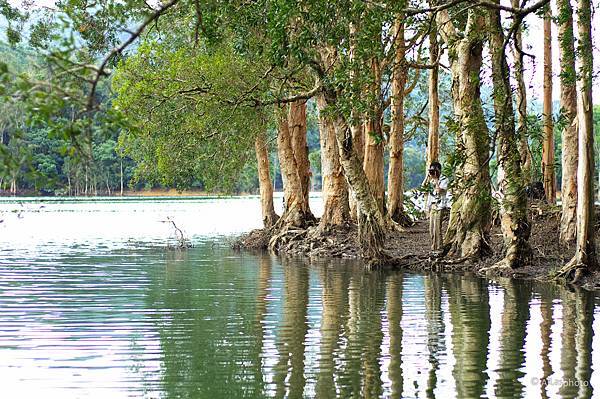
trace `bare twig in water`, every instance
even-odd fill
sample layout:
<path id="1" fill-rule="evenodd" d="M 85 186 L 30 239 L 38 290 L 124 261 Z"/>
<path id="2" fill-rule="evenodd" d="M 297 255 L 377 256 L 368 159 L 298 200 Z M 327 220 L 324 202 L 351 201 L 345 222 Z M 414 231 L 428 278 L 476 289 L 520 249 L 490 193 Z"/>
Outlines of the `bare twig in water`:
<path id="1" fill-rule="evenodd" d="M 183 231 L 179 228 L 171 217 L 167 217 L 167 219 L 161 222 L 170 224 L 174 229 L 176 238 L 177 240 L 177 248 L 180 249 L 184 249 L 191 248 L 192 246 L 191 241 L 184 235 Z"/>

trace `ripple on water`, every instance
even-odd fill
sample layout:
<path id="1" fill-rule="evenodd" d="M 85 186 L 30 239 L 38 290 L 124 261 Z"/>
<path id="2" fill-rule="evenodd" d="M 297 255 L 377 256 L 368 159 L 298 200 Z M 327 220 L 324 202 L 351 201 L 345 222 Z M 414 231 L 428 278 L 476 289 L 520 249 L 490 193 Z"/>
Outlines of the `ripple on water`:
<path id="1" fill-rule="evenodd" d="M 56 204 L 63 211 L 48 209 L 22 218 L 33 223 L 53 222 L 61 230 L 51 235 L 52 225 L 28 242 L 33 231 L 17 230 L 12 238 L 3 229 L 0 241 L 0 363 L 3 392 L 15 393 L 8 397 L 165 397 L 214 398 L 282 396 L 305 397 L 591 397 L 599 384 L 597 361 L 600 343 L 594 333 L 600 329 L 598 298 L 590 293 L 562 291 L 551 285 L 504 281 L 498 284 L 467 276 L 401 274 L 397 272 L 367 272 L 353 261 L 288 259 L 234 252 L 224 243 L 235 225 L 217 231 L 205 211 L 215 211 L 214 220 L 224 214 L 211 202 L 165 203 L 152 210 L 153 202 L 142 205 L 131 202 L 117 212 L 104 212 L 99 204 Z M 170 211 L 182 217 L 196 247 L 186 251 L 165 250 L 165 239 L 170 233 L 157 220 Z M 240 218 L 239 229 L 253 223 L 244 218 L 258 200 L 240 203 L 228 202 L 227 213 Z M 132 215 L 134 208 L 144 214 L 145 222 Z"/>

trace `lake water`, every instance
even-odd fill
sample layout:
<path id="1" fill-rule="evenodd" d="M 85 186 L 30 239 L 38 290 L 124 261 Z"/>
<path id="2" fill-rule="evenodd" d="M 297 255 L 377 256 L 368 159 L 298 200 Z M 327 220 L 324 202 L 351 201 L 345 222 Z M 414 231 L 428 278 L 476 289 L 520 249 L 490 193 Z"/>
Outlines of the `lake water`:
<path id="1" fill-rule="evenodd" d="M 260 226 L 260 209 L 257 197 L 235 198 L 60 200 L 0 199 L 0 398 L 161 398 L 316 397 L 473 398 L 480 397 L 600 398 L 600 300 L 595 294 L 567 291 L 551 285 L 503 280 L 493 282 L 469 276 L 407 274 L 398 272 L 367 272 L 355 261 L 290 259 L 232 251 L 227 244 L 228 237 Z M 194 248 L 184 251 L 166 249 L 174 234 L 169 217 L 193 240 Z M 315 196 L 313 206 L 319 214 L 320 199 Z"/>

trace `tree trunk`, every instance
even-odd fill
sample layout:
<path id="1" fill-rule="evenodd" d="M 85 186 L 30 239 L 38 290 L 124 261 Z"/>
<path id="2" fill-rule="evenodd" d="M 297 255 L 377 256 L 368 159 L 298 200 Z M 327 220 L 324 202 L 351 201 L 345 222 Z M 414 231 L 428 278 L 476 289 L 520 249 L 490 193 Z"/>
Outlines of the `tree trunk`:
<path id="1" fill-rule="evenodd" d="M 319 111 L 322 183 L 322 191 L 324 207 L 324 211 L 320 221 L 320 228 L 326 228 L 332 225 L 340 225 L 348 222 L 349 218 L 349 207 L 348 190 L 342 167 L 340 163 L 338 146 L 336 140 L 334 125 L 330 117 L 326 116 L 323 112 L 326 106 L 326 101 L 321 93 L 317 99 L 317 103 Z"/>
<path id="2" fill-rule="evenodd" d="M 580 93 L 578 105 L 578 121 L 579 125 L 578 140 L 578 161 L 577 180 L 578 186 L 577 199 L 577 243 L 575 257 L 560 271 L 558 275 L 570 280 L 572 271 L 574 271 L 573 282 L 577 282 L 583 271 L 597 270 L 598 264 L 595 251 L 594 228 L 594 197 L 593 186 L 594 164 L 594 142 L 592 96 L 592 84 L 593 60 L 591 30 L 591 2 L 587 0 L 578 0 L 578 26 L 579 40 L 578 53 L 581 58 L 579 76 L 579 89 Z"/>
<path id="3" fill-rule="evenodd" d="M 306 111 L 306 100 L 300 100 L 290 103 L 289 118 L 290 130 L 292 138 L 292 145 L 302 187 L 302 200 L 306 203 L 303 205 L 307 211 L 307 217 L 314 221 L 314 217 L 310 211 L 309 203 L 310 185 L 311 171 L 308 156 L 307 134 Z"/>
<path id="4" fill-rule="evenodd" d="M 384 141 L 381 120 L 380 90 L 381 84 L 380 62 L 374 58 L 371 62 L 372 77 L 374 81 L 370 88 L 370 92 L 373 101 L 373 105 L 365 123 L 365 149 L 363 166 L 368 180 L 380 211 L 384 212 L 385 191 L 384 180 Z"/>
<path id="5" fill-rule="evenodd" d="M 269 153 L 266 138 L 266 132 L 257 135 L 255 141 L 255 146 L 259 183 L 259 188 L 261 200 L 261 207 L 263 219 L 263 224 L 265 228 L 273 227 L 279 216 L 275 213 L 273 201 L 273 188 L 270 176 Z"/>
<path id="6" fill-rule="evenodd" d="M 395 59 L 392 72 L 391 93 L 391 125 L 389 142 L 390 148 L 390 157 L 388 173 L 388 191 L 387 214 L 394 221 L 400 223 L 404 223 L 406 217 L 403 210 L 403 196 L 404 192 L 403 171 L 404 129 L 404 95 L 407 69 L 405 55 L 404 23 L 400 16 L 396 21 L 395 25 Z"/>
<path id="7" fill-rule="evenodd" d="M 455 117 L 458 124 L 456 151 L 461 162 L 455 172 L 453 198 L 448 229 L 445 236 L 445 248 L 450 254 L 465 257 L 477 257 L 489 253 L 490 210 L 491 191 L 489 169 L 489 137 L 480 97 L 480 81 L 479 76 L 482 63 L 483 42 L 485 25 L 484 10 L 479 7 L 469 9 L 464 35 L 458 35 L 447 11 L 443 11 L 438 14 L 438 24 L 441 28 L 442 37 L 449 49 L 452 78 L 452 95 Z"/>
<path id="8" fill-rule="evenodd" d="M 440 113 L 440 108 L 438 87 L 439 75 L 439 68 L 436 64 L 429 72 L 429 123 L 427 149 L 426 171 L 425 176 L 427 176 L 427 170 L 432 162 L 438 162 L 440 146 L 439 141 Z M 437 38 L 438 33 L 437 29 L 434 25 L 429 35 L 430 47 L 430 63 L 433 65 L 438 62 L 439 54 L 439 46 Z"/>
<path id="9" fill-rule="evenodd" d="M 280 113 L 279 118 L 277 142 L 279 161 L 282 174 L 285 206 L 284 212 L 277 224 L 280 227 L 291 226 L 303 228 L 306 227 L 308 221 L 312 219 L 312 215 L 306 206 L 302 182 L 294 153 L 291 134 L 288 119 L 287 106 L 283 106 Z"/>
<path id="10" fill-rule="evenodd" d="M 527 97 L 526 86 L 524 76 L 524 60 L 522 34 L 522 29 L 520 26 L 515 33 L 513 50 L 515 78 L 517 83 L 516 90 L 516 99 L 518 118 L 517 132 L 519 140 L 519 151 L 521 159 L 522 174 L 526 185 L 533 181 L 532 171 L 532 155 L 528 140 L 527 117 Z M 519 0 L 511 0 L 512 8 L 519 8 L 520 4 Z"/>
<path id="11" fill-rule="evenodd" d="M 577 122 L 577 97 L 573 24 L 573 10 L 569 0 L 557 0 L 558 14 L 558 30 L 561 72 L 560 77 L 561 87 L 560 96 L 561 116 L 565 127 L 562 132 L 562 181 L 561 188 L 562 214 L 560 228 L 560 239 L 562 243 L 567 244 L 576 240 L 577 186 L 577 155 L 578 151 Z"/>
<path id="12" fill-rule="evenodd" d="M 543 100 L 544 128 L 542 154 L 542 168 L 543 182 L 547 200 L 551 204 L 556 203 L 556 182 L 554 166 L 555 159 L 554 146 L 552 100 L 552 52 L 551 37 L 552 33 L 551 24 L 552 17 L 549 3 L 545 8 L 544 13 L 544 65 Z"/>
<path id="13" fill-rule="evenodd" d="M 504 241 L 505 256 L 503 260 L 495 266 L 503 266 L 511 268 L 522 266 L 530 255 L 529 239 L 531 228 L 527 213 L 527 197 L 525 193 L 524 180 L 522 176 L 518 143 L 515 127 L 509 69 L 504 48 L 505 38 L 501 21 L 500 9 L 489 10 L 490 49 L 492 58 L 492 76 L 494 88 L 493 94 L 495 114 L 495 127 L 497 132 L 498 158 L 498 182 L 501 198 L 500 205 L 501 225 Z M 495 0 L 498 5 L 500 0 Z"/>
<path id="14" fill-rule="evenodd" d="M 364 159 L 364 146 L 365 148 L 364 126 L 362 120 L 355 121 L 357 122 L 352 121 L 351 128 L 350 126 L 354 149 L 359 160 L 361 165 L 363 165 Z M 356 222 L 358 221 L 357 212 L 358 207 L 355 195 L 351 188 L 349 187 L 350 196 L 349 194 L 350 215 L 351 219 Z"/>
<path id="15" fill-rule="evenodd" d="M 351 119 L 350 124 L 354 149 L 362 165 L 364 161 L 364 150 L 365 143 L 363 122 L 358 113 L 353 110 L 351 113 Z M 352 220 L 356 222 L 358 221 L 357 212 L 357 204 L 354 192 L 352 190 L 349 186 L 349 194 L 350 216 Z M 355 56 L 355 42 L 354 38 L 356 34 L 356 29 L 355 25 L 351 23 L 349 28 L 350 36 L 350 52 L 349 56 L 350 60 L 354 60 Z M 350 77 L 354 80 L 356 73 L 352 69 L 350 72 Z"/>
<path id="16" fill-rule="evenodd" d="M 123 167 L 123 161 L 121 158 L 120 163 L 120 196 L 123 196 L 124 192 L 124 186 Z M 70 181 L 69 183 L 69 192 L 70 190 Z"/>
<path id="17" fill-rule="evenodd" d="M 336 136 L 340 154 L 340 162 L 344 169 L 344 174 L 350 187 L 352 187 L 356 197 L 357 205 L 359 240 L 363 257 L 369 260 L 378 261 L 385 259 L 383 250 L 385 238 L 384 221 L 382 213 L 378 203 L 373 194 L 366 174 L 359 159 L 352 146 L 352 140 L 350 131 L 342 116 L 338 116 L 335 120 L 334 124 Z"/>
<path id="18" fill-rule="evenodd" d="M 383 215 L 374 196 L 361 161 L 354 147 L 353 137 L 347 122 L 341 113 L 337 112 L 332 119 L 339 152 L 339 158 L 349 188 L 353 190 L 357 204 L 358 224 L 358 240 L 361 250 L 361 255 L 372 264 L 380 264 L 389 258 L 384 251 L 385 232 Z M 323 86 L 323 97 L 325 101 L 325 105 L 333 110 L 337 110 L 338 93 L 321 74 L 320 82 Z M 329 46 L 321 49 L 320 54 L 321 58 L 322 70 L 327 70 L 333 66 L 337 59 L 335 48 Z"/>

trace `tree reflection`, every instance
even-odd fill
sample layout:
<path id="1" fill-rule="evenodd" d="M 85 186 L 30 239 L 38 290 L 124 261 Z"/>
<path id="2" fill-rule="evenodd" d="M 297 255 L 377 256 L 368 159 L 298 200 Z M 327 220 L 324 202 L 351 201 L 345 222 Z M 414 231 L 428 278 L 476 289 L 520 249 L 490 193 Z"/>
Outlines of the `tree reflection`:
<path id="1" fill-rule="evenodd" d="M 452 339 L 452 349 L 456 362 L 452 373 L 456 383 L 456 397 L 461 398 L 475 398 L 483 395 L 488 375 L 486 370 L 489 339 L 489 332 L 491 323 L 488 290 L 487 284 L 484 280 L 451 275 L 448 279 L 449 308 L 453 330 Z"/>
<path id="2" fill-rule="evenodd" d="M 160 341 L 161 376 L 166 397 L 279 397 L 358 398 L 414 396 L 432 398 L 442 396 L 468 398 L 487 396 L 502 397 L 522 397 L 533 391 L 541 397 L 591 398 L 592 350 L 594 295 L 580 291 L 569 291 L 535 283 L 498 280 L 503 291 L 502 314 L 490 315 L 490 302 L 501 297 L 488 294 L 490 286 L 486 280 L 459 276 L 435 275 L 408 275 L 398 272 L 367 272 L 356 262 L 337 260 L 320 261 L 312 265 L 302 259 L 281 259 L 281 268 L 270 255 L 247 258 L 244 262 L 221 259 L 218 270 L 198 268 L 193 254 L 168 254 L 164 273 L 153 276 L 153 289 L 148 295 L 150 307 L 164 310 L 154 315 Z M 541 325 L 534 336 L 527 336 L 528 330 L 537 331 L 531 320 L 539 320 L 538 314 L 530 311 L 532 297 L 540 298 Z M 537 368 L 534 377 L 541 382 L 533 388 L 524 377 L 524 370 L 533 364 Z M 497 362 L 495 386 L 489 387 L 489 364 Z M 490 337 L 491 317 L 499 317 L 499 327 Z M 489 356 L 491 340 L 501 349 Z M 555 322 L 562 315 L 562 331 L 556 331 Z"/>
<path id="3" fill-rule="evenodd" d="M 385 284 L 382 272 L 377 271 L 365 273 L 361 276 L 360 303 L 361 303 L 360 310 L 361 314 L 359 328 L 364 340 L 364 344 L 362 363 L 362 371 L 363 381 L 361 397 L 366 398 L 373 398 L 380 397 L 383 392 L 380 363 L 381 355 L 381 349 L 383 338 L 382 323 L 381 319 L 385 300 Z"/>
<path id="4" fill-rule="evenodd" d="M 330 261 L 326 261 L 324 265 L 318 270 L 322 288 L 322 318 L 320 329 L 321 335 L 319 355 L 319 368 L 316 386 L 317 397 L 322 398 L 335 398 L 338 387 L 338 383 L 335 374 L 336 357 L 338 354 L 340 341 L 344 332 L 344 320 L 348 314 L 348 304 L 349 276 L 345 269 L 337 273 L 333 272 L 335 265 Z"/>
<path id="5" fill-rule="evenodd" d="M 389 277 L 387 287 L 387 315 L 389 326 L 389 341 L 390 353 L 389 376 L 391 383 L 391 398 L 401 398 L 403 390 L 402 355 L 402 329 L 401 325 L 403 308 L 402 306 L 403 282 L 403 274 L 399 273 L 394 273 Z"/>
<path id="6" fill-rule="evenodd" d="M 279 358 L 275 370 L 276 397 L 302 398 L 306 382 L 304 372 L 305 340 L 308 329 L 307 317 L 309 284 L 309 269 L 304 265 L 282 257 L 283 271 L 284 269 L 283 318 L 279 330 L 278 345 Z"/>
<path id="7" fill-rule="evenodd" d="M 582 398 L 591 398 L 593 393 L 593 388 L 591 384 L 592 366 L 592 349 L 593 327 L 592 329 L 594 306 L 593 299 L 589 293 L 578 288 L 578 294 L 576 300 L 576 323 L 577 327 L 576 346 L 577 360 L 576 375 L 577 397 Z"/>
<path id="8" fill-rule="evenodd" d="M 575 340 L 577 332 L 576 315 L 576 301 L 575 294 L 565 290 L 561 293 L 562 301 L 562 324 L 560 356 L 560 368 L 562 371 L 562 380 L 567 381 L 575 381 L 575 373 L 577 362 L 577 354 L 575 346 Z M 577 388 L 569 384 L 560 385 L 558 391 L 561 397 L 576 397 Z M 544 392 L 549 384 L 543 382 Z M 548 381 L 549 376 L 542 381 Z"/>
<path id="9" fill-rule="evenodd" d="M 434 390 L 437 384 L 437 375 L 440 365 L 439 359 L 440 353 L 445 351 L 446 347 L 445 345 L 444 334 L 445 329 L 441 307 L 442 291 L 442 278 L 438 275 L 428 275 L 424 277 L 425 299 L 425 308 L 426 306 L 425 318 L 427 322 L 427 344 L 429 355 L 429 363 L 430 367 L 427 379 L 427 387 L 425 392 L 427 398 L 435 398 Z"/>
<path id="10" fill-rule="evenodd" d="M 503 312 L 501 321 L 500 342 L 500 353 L 498 369 L 498 380 L 495 387 L 495 396 L 500 397 L 522 397 L 524 386 L 521 380 L 525 374 L 521 370 L 525 362 L 525 350 L 524 352 L 527 322 L 529 318 L 529 304 L 531 289 L 529 285 L 520 283 L 518 287 L 513 279 L 499 279 L 504 291 Z"/>
<path id="11" fill-rule="evenodd" d="M 265 321 L 268 310 L 267 302 L 270 286 L 272 263 L 271 257 L 266 254 L 262 254 L 259 258 L 258 285 L 256 300 L 255 331 L 256 344 L 254 350 L 256 354 L 255 360 L 255 364 L 262 365 L 262 360 L 265 338 L 266 340 L 266 332 Z M 258 385 L 264 387 L 264 370 L 260 366 L 254 368 L 255 376 Z"/>

